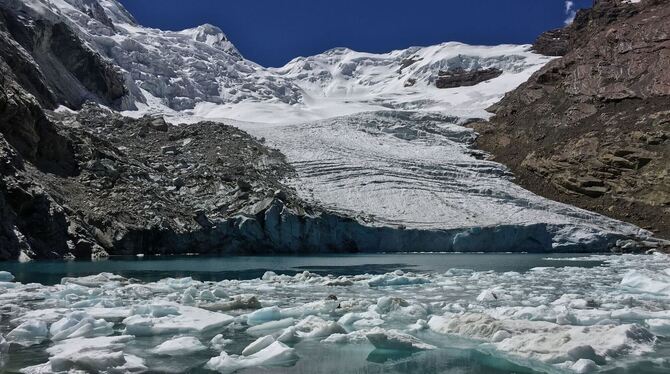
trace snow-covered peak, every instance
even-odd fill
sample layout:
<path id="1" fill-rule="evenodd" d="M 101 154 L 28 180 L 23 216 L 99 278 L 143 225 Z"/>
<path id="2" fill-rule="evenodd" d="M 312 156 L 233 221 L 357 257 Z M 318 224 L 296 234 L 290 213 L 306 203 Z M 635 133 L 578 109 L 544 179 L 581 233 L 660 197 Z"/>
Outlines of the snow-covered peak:
<path id="1" fill-rule="evenodd" d="M 132 99 L 142 111 L 181 111 L 207 118 L 231 117 L 235 119 L 266 122 L 289 122 L 320 119 L 361 112 L 392 109 L 405 110 L 438 111 L 462 117 L 487 117 L 485 109 L 524 81 L 535 71 L 548 62 L 549 58 L 532 53 L 527 45 L 473 46 L 454 42 L 425 47 L 412 47 L 380 54 L 359 52 L 346 48 L 335 48 L 314 56 L 296 58 L 281 68 L 265 68 L 243 57 L 219 27 L 208 24 L 181 31 L 166 31 L 139 26 L 117 0 L 21 0 L 31 8 L 53 9 L 53 15 L 69 23 L 88 44 L 103 56 L 111 60 L 125 72 Z M 438 88 L 436 82 L 442 73 L 456 70 L 468 72 L 494 68 L 496 75 L 466 87 Z"/>
<path id="2" fill-rule="evenodd" d="M 205 24 L 193 28 L 184 30 L 179 33 L 187 35 L 195 41 L 203 43 L 215 48 L 223 50 L 233 54 L 240 54 L 221 29 L 216 26 L 209 24 Z"/>
<path id="3" fill-rule="evenodd" d="M 474 46 L 453 42 L 427 47 L 413 47 L 382 54 L 359 52 L 344 48 L 336 48 L 311 57 L 301 57 L 293 60 L 283 67 L 272 70 L 277 74 L 295 79 L 304 88 L 313 93 L 320 92 L 326 96 L 339 93 L 347 95 L 358 92 L 406 94 L 433 86 L 440 72 L 461 68 L 467 71 L 494 68 L 509 74 L 517 74 L 541 65 L 548 59 L 529 52 L 529 45 Z"/>

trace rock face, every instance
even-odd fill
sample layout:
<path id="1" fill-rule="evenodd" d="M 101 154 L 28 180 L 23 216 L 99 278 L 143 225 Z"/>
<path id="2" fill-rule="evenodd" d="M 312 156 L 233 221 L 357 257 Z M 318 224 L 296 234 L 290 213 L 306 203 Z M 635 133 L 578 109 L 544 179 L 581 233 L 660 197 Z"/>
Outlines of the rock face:
<path id="1" fill-rule="evenodd" d="M 670 2 L 645 0 L 639 3 L 615 0 L 596 1 L 592 9 L 579 11 L 573 24 L 563 30 L 548 33 L 539 38 L 534 49 L 545 53 L 565 56 L 551 62 L 533 75 L 530 80 L 505 96 L 502 101 L 490 108 L 496 115 L 489 122 L 472 124 L 481 134 L 477 145 L 493 154 L 496 160 L 511 166 L 521 185 L 539 194 L 637 224 L 666 237 L 670 236 L 670 73 Z"/>
<path id="2" fill-rule="evenodd" d="M 1 0 L 0 5 L 0 54 L 22 87 L 35 96 L 41 105 L 51 109 L 58 105 L 64 105 L 78 109 L 84 102 L 92 100 L 117 109 L 134 109 L 134 104 L 129 101 L 123 75 L 117 68 L 87 46 L 67 24 L 58 19 L 52 19 L 21 5 L 19 1 Z M 90 5 L 86 8 L 99 18 L 105 14 L 96 1 L 85 1 L 97 6 Z"/>
<path id="3" fill-rule="evenodd" d="M 477 70 L 472 70 L 468 71 L 462 68 L 455 68 L 444 71 L 440 71 L 435 83 L 438 88 L 450 88 L 468 86 L 473 86 L 477 84 L 497 77 L 501 75 L 502 71 L 496 68 L 492 68 Z"/>

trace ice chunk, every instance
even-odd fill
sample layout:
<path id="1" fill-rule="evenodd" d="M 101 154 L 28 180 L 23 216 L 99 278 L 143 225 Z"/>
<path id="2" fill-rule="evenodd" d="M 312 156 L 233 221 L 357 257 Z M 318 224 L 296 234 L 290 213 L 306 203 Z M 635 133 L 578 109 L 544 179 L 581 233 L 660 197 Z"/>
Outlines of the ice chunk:
<path id="1" fill-rule="evenodd" d="M 427 344 L 412 335 L 406 334 L 396 330 L 387 330 L 376 328 L 365 334 L 366 338 L 378 349 L 402 351 L 415 351 L 436 349 L 434 345 Z"/>
<path id="2" fill-rule="evenodd" d="M 225 326 L 233 322 L 234 318 L 225 314 L 213 312 L 198 308 L 180 305 L 153 305 L 135 309 L 133 314 L 122 321 L 126 326 L 125 333 L 140 336 L 167 334 L 201 334 L 208 331 Z"/>
<path id="3" fill-rule="evenodd" d="M 226 311 L 242 309 L 258 309 L 262 307 L 260 303 L 255 295 L 235 295 L 229 301 L 225 301 L 205 304 L 199 304 L 199 307 L 205 309 L 215 311 Z"/>
<path id="4" fill-rule="evenodd" d="M 71 313 L 65 317 L 51 325 L 50 330 L 51 339 L 55 341 L 73 338 L 84 337 L 88 337 L 105 336 L 113 334 L 113 323 L 102 320 L 97 320 L 84 312 L 78 311 Z"/>
<path id="5" fill-rule="evenodd" d="M 340 325 L 347 326 L 351 325 L 355 323 L 360 320 L 374 320 L 380 318 L 380 314 L 373 310 L 372 311 L 362 312 L 349 312 L 344 315 L 337 321 Z"/>
<path id="6" fill-rule="evenodd" d="M 343 344 L 354 344 L 369 343 L 366 334 L 369 330 L 356 330 L 346 334 L 340 333 L 336 333 L 329 336 L 321 341 L 322 343 Z"/>
<path id="7" fill-rule="evenodd" d="M 266 271 L 261 278 L 261 279 L 265 281 L 269 281 L 277 277 L 277 274 L 275 272 L 271 271 Z"/>
<path id="8" fill-rule="evenodd" d="M 484 314 L 476 313 L 462 314 L 464 315 L 446 314 L 443 316 L 432 316 L 428 322 L 430 329 L 436 332 L 444 334 L 451 334 L 478 339 L 488 340 L 497 332 L 504 329 L 502 322 Z"/>
<path id="9" fill-rule="evenodd" d="M 158 355 L 175 356 L 184 356 L 207 350 L 207 348 L 196 337 L 186 336 L 172 339 L 164 342 L 152 350 L 153 353 Z"/>
<path id="10" fill-rule="evenodd" d="M 340 303 L 336 300 L 316 300 L 318 301 L 310 302 L 296 307 L 281 309 L 281 317 L 291 317 L 300 318 L 312 315 L 323 314 L 327 314 L 331 313 L 337 309 Z"/>
<path id="11" fill-rule="evenodd" d="M 29 320 L 22 323 L 10 332 L 7 335 L 7 340 L 14 343 L 24 346 L 29 346 L 39 344 L 47 339 L 48 332 L 47 325 L 44 321 L 38 320 Z"/>
<path id="12" fill-rule="evenodd" d="M 69 283 L 87 287 L 100 287 L 104 285 L 117 285 L 123 283 L 127 283 L 127 279 L 121 276 L 110 273 L 103 272 L 96 275 L 93 275 L 81 277 L 65 277 L 61 279 L 61 284 L 65 285 Z"/>
<path id="13" fill-rule="evenodd" d="M 261 337 L 251 343 L 242 351 L 242 355 L 249 356 L 254 354 L 260 351 L 275 342 L 275 339 L 270 335 L 266 335 L 268 336 Z"/>
<path id="14" fill-rule="evenodd" d="M 76 338 L 61 342 L 52 347 L 48 348 L 47 351 L 51 356 L 49 360 L 52 371 L 59 372 L 73 370 L 82 370 L 90 372 L 96 372 L 111 371 L 115 369 L 119 372 L 126 372 L 131 371 L 122 369 L 139 364 L 134 356 L 129 362 L 123 352 L 124 347 L 134 338 L 125 334 L 120 336 L 88 338 Z"/>
<path id="15" fill-rule="evenodd" d="M 599 370 L 599 366 L 593 361 L 588 359 L 580 359 L 571 366 L 571 370 L 578 374 L 585 374 L 595 372 Z"/>
<path id="16" fill-rule="evenodd" d="M 182 296 L 181 301 L 180 299 L 181 304 L 186 305 L 193 305 L 195 304 L 195 300 L 193 296 L 189 293 L 184 293 Z"/>
<path id="17" fill-rule="evenodd" d="M 218 334 L 212 338 L 210 342 L 211 347 L 216 350 L 219 351 L 223 351 L 226 345 L 227 345 L 233 342 L 233 341 L 229 339 L 225 339 L 222 334 Z"/>
<path id="18" fill-rule="evenodd" d="M 213 301 L 217 299 L 217 298 L 212 291 L 208 290 L 204 290 L 199 293 L 198 298 L 200 300 L 209 301 Z"/>
<path id="19" fill-rule="evenodd" d="M 225 290 L 221 287 L 216 286 L 212 292 L 213 293 L 215 297 L 222 299 L 226 299 L 229 297 Z"/>
<path id="20" fill-rule="evenodd" d="M 382 297 L 378 299 L 375 311 L 380 314 L 385 314 L 384 319 L 407 322 L 412 322 L 427 317 L 427 310 L 423 305 L 415 304 L 410 304 L 402 298 L 394 297 Z"/>
<path id="21" fill-rule="evenodd" d="M 358 328 L 367 328 L 371 327 L 380 326 L 384 324 L 385 322 L 383 319 L 379 318 L 373 318 L 371 319 L 362 319 L 358 320 L 353 323 L 353 327 Z"/>
<path id="22" fill-rule="evenodd" d="M 347 333 L 338 323 L 331 321 L 327 321 L 319 317 L 314 316 L 310 316 L 298 322 L 295 326 L 297 333 L 300 338 L 320 338 L 328 336 L 335 333 Z"/>
<path id="23" fill-rule="evenodd" d="M 16 278 L 10 272 L 4 271 L 0 271 L 0 282 L 11 282 Z"/>
<path id="24" fill-rule="evenodd" d="M 419 319 L 414 323 L 408 326 L 408 331 L 413 332 L 417 332 L 423 330 L 428 329 L 428 325 L 427 321 L 423 319 Z"/>
<path id="25" fill-rule="evenodd" d="M 201 282 L 193 280 L 191 277 L 186 277 L 182 278 L 167 278 L 158 282 L 164 284 L 174 290 L 184 290 L 197 285 L 201 284 Z"/>
<path id="26" fill-rule="evenodd" d="M 276 341 L 260 351 L 250 356 L 243 356 L 229 355 L 225 352 L 221 352 L 220 356 L 212 358 L 206 363 L 206 368 L 223 373 L 232 373 L 241 369 L 262 366 L 266 367 L 279 366 L 289 366 L 294 364 L 297 359 L 294 349 L 287 346 L 280 342 Z"/>
<path id="27" fill-rule="evenodd" d="M 429 283 L 431 282 L 429 280 L 421 277 L 412 277 L 401 275 L 399 276 L 392 273 L 380 275 L 374 277 L 367 282 L 370 287 L 397 286 L 413 285 Z"/>
<path id="28" fill-rule="evenodd" d="M 397 297 L 384 296 L 378 299 L 376 307 L 376 311 L 381 314 L 385 314 L 398 309 L 409 306 L 409 303 L 405 300 L 401 298 Z"/>
<path id="29" fill-rule="evenodd" d="M 276 321 L 272 321 L 253 326 L 247 329 L 246 332 L 252 335 L 260 333 L 266 333 L 269 331 L 274 331 L 283 329 L 293 325 L 297 321 L 293 318 L 287 318 Z"/>
<path id="30" fill-rule="evenodd" d="M 482 302 L 490 302 L 508 299 L 513 298 L 505 290 L 499 287 L 483 290 L 477 297 L 476 300 Z"/>
<path id="31" fill-rule="evenodd" d="M 298 341 L 299 339 L 297 328 L 295 326 L 291 326 L 287 328 L 277 337 L 277 339 L 276 340 L 283 343 L 294 343 Z"/>
<path id="32" fill-rule="evenodd" d="M 97 307 L 91 308 L 86 308 L 85 312 L 94 318 L 116 323 L 121 321 L 127 317 L 131 315 L 131 308 L 125 307 L 115 307 L 111 308 Z"/>
<path id="33" fill-rule="evenodd" d="M 1 333 L 0 336 L 0 368 L 3 366 L 9 349 L 9 343 L 4 337 Z"/>
<path id="34" fill-rule="evenodd" d="M 657 272 L 645 270 L 632 270 L 625 274 L 621 282 L 621 286 L 630 289 L 643 293 L 648 293 L 666 295 L 670 296 L 670 275 L 664 272 Z"/>
<path id="35" fill-rule="evenodd" d="M 247 317 L 247 324 L 251 326 L 258 325 L 268 322 L 282 319 L 282 314 L 280 308 L 276 306 L 269 307 L 263 308 L 248 314 Z"/>
<path id="36" fill-rule="evenodd" d="M 645 321 L 645 322 L 649 329 L 652 333 L 658 336 L 666 337 L 670 337 L 670 319 L 649 319 Z"/>
<path id="37" fill-rule="evenodd" d="M 495 332 L 491 338 L 491 341 L 494 342 L 500 342 L 512 336 L 509 332 L 504 330 L 500 330 L 500 331 Z"/>
<path id="38" fill-rule="evenodd" d="M 428 323 L 431 330 L 439 333 L 450 334 L 492 342 L 498 350 L 526 358 L 554 364 L 577 360 L 582 358 L 591 360 L 597 363 L 604 362 L 605 357 L 617 357 L 625 354 L 632 355 L 641 354 L 652 350 L 655 339 L 649 331 L 637 325 L 599 325 L 586 327 L 578 326 L 565 326 L 543 321 L 509 320 L 499 320 L 483 314 L 475 313 L 467 313 L 458 315 L 433 316 Z M 502 333 L 505 338 L 499 341 Z"/>
<path id="39" fill-rule="evenodd" d="M 174 315 L 179 315 L 180 313 L 178 305 L 164 304 L 151 304 L 147 305 L 141 305 L 135 306 L 131 309 L 130 314 L 133 315 L 144 315 L 153 317 L 157 318 Z"/>
<path id="40" fill-rule="evenodd" d="M 46 323 L 52 323 L 61 319 L 64 315 L 68 313 L 69 309 L 63 308 L 49 308 L 45 309 L 40 309 L 32 310 L 28 311 L 21 315 L 15 318 L 10 321 L 14 324 L 20 324 L 27 321 L 32 320 L 38 320 L 43 321 Z"/>

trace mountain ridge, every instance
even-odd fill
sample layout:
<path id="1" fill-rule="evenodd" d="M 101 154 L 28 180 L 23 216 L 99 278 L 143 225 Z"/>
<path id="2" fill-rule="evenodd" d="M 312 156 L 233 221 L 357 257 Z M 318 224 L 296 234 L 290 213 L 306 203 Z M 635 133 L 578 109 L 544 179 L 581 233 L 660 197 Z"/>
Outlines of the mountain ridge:
<path id="1" fill-rule="evenodd" d="M 57 61 L 66 71 L 66 81 L 50 81 L 45 75 L 54 62 L 51 51 L 21 46 L 20 53 L 1 55 L 7 78 L 2 83 L 9 96 L 0 97 L 0 114 L 12 120 L 0 130 L 8 162 L 1 187 L 2 259 L 88 257 L 127 254 L 242 253 L 296 253 L 364 251 L 637 251 L 664 245 L 643 229 L 535 196 L 512 183 L 512 176 L 503 165 L 482 159 L 485 155 L 472 147 L 476 134 L 461 125 L 489 115 L 484 110 L 552 59 L 529 52 L 530 46 L 483 47 L 452 43 L 401 50 L 379 55 L 340 49 L 293 61 L 281 68 L 266 69 L 241 57 L 219 28 L 202 26 L 177 32 L 143 28 L 114 0 L 1 0 L 0 9 L 38 44 L 50 44 L 52 34 L 34 33 L 34 23 L 58 29 L 68 41 L 59 53 L 94 57 L 83 67 Z M 0 39 L 6 45 L 21 45 L 6 27 Z M 105 109 L 110 91 L 116 93 L 113 110 Z M 70 87 L 71 99 L 57 94 Z M 6 57 L 22 64 L 5 64 Z M 227 117 L 256 121 L 242 122 Z"/>

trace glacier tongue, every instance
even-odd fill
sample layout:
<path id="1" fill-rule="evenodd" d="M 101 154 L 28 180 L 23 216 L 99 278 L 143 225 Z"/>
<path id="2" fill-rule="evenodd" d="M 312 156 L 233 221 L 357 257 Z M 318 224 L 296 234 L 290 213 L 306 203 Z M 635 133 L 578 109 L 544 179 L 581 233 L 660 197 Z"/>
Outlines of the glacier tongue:
<path id="1" fill-rule="evenodd" d="M 237 126 L 256 136 L 265 138 L 270 145 L 282 151 L 297 171 L 297 177 L 287 182 L 305 199 L 332 211 L 355 217 L 367 225 L 423 230 L 443 230 L 466 229 L 442 246 L 443 250 L 465 251 L 498 250 L 511 250 L 520 243 L 518 235 L 527 235 L 536 241 L 535 247 L 543 248 L 541 231 L 545 231 L 555 250 L 568 251 L 594 250 L 606 251 L 620 235 L 636 236 L 642 232 L 636 227 L 570 206 L 541 198 L 514 184 L 511 175 L 503 165 L 481 159 L 481 155 L 470 147 L 476 135 L 472 130 L 461 126 L 458 118 L 431 113 L 394 111 L 359 114 L 293 125 L 275 126 L 237 122 Z M 478 227 L 499 227 L 498 234 L 483 234 Z"/>

